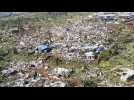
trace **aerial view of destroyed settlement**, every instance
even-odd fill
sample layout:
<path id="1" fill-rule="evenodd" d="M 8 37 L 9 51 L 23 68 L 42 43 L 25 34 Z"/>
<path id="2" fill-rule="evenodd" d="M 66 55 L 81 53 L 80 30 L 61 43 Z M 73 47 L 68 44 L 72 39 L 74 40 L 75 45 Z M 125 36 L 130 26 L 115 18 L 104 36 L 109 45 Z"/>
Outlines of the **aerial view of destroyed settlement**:
<path id="1" fill-rule="evenodd" d="M 0 12 L 0 87 L 133 87 L 134 85 L 134 12 Z"/>

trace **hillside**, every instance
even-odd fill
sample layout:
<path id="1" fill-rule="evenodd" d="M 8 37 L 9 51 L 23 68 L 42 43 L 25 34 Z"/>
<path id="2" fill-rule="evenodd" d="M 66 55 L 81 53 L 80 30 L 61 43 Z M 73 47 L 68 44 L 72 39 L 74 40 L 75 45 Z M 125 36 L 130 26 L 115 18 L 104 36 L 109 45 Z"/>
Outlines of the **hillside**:
<path id="1" fill-rule="evenodd" d="M 6 16 L 9 15 L 5 13 L 6 17 L 2 14 L 0 12 L 0 15 L 4 16 L 0 18 L 0 68 L 1 72 L 0 76 L 0 86 L 17 87 L 15 86 L 30 87 L 121 87 L 134 86 L 133 80 L 134 72 L 134 64 L 133 60 L 134 36 L 134 16 L 133 12 L 131 13 L 109 12 L 105 13 L 101 12 L 41 12 L 18 12 L 11 16 Z"/>

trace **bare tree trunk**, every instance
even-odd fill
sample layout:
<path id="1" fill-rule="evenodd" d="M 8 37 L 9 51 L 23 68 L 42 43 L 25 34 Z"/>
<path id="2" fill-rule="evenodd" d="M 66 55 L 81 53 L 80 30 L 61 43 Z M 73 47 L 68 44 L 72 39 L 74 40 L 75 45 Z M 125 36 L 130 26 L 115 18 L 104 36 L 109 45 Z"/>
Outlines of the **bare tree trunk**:
<path id="1" fill-rule="evenodd" d="M 52 34 L 49 30 L 48 32 L 50 44 L 52 43 Z"/>

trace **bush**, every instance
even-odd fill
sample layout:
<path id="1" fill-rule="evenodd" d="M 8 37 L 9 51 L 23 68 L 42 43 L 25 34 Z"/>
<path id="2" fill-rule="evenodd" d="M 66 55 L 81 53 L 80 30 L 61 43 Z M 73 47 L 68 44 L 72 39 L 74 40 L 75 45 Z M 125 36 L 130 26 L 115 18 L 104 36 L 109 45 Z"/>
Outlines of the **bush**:
<path id="1" fill-rule="evenodd" d="M 8 55 L 8 49 L 4 48 L 0 48 L 0 56 L 2 56 L 3 57 Z"/>
<path id="2" fill-rule="evenodd" d="M 101 61 L 99 65 L 100 65 L 100 67 L 104 68 L 112 66 L 111 65 L 109 61 Z"/>
<path id="3" fill-rule="evenodd" d="M 104 50 L 106 51 L 102 51 L 99 56 L 100 59 L 103 60 L 108 60 L 111 56 L 111 51 L 109 50 Z"/>
<path id="4" fill-rule="evenodd" d="M 85 87 L 97 87 L 97 83 L 91 80 L 82 80 L 82 86 Z"/>
<path id="5" fill-rule="evenodd" d="M 125 59 L 119 58 L 117 59 L 117 63 L 118 65 L 122 65 L 127 61 Z"/>

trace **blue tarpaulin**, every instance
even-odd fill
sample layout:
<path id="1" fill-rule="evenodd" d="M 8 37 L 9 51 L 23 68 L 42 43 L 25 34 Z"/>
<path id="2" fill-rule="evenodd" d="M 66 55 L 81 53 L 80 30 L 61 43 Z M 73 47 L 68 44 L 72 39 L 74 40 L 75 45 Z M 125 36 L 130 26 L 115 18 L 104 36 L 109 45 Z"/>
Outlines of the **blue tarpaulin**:
<path id="1" fill-rule="evenodd" d="M 51 48 L 50 48 L 48 43 L 44 43 L 40 45 L 35 49 L 38 50 L 39 53 L 47 53 L 51 51 Z"/>
<path id="2" fill-rule="evenodd" d="M 47 45 L 39 45 L 38 48 L 40 50 L 44 50 L 49 48 L 50 47 L 46 44 Z"/>
<path id="3" fill-rule="evenodd" d="M 96 48 L 95 52 L 96 50 L 96 53 L 103 51 L 104 48 L 100 47 L 99 47 L 97 48 Z"/>

